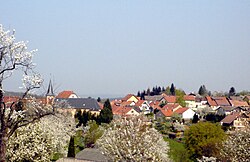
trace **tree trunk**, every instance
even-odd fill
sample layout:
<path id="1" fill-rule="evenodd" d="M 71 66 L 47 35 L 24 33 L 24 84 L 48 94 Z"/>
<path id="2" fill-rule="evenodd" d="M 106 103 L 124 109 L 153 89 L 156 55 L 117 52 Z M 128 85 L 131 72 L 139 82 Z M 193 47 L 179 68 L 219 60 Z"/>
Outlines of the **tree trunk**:
<path id="1" fill-rule="evenodd" d="M 6 153 L 8 137 L 7 136 L 7 129 L 5 124 L 6 124 L 4 120 L 5 112 L 3 109 L 4 109 L 3 104 L 2 104 L 4 100 L 3 99 L 4 97 L 2 88 L 2 84 L 0 82 L 0 122 L 1 120 L 0 128 L 1 126 L 0 131 L 0 162 L 5 162 L 6 160 Z"/>
<path id="2" fill-rule="evenodd" d="M 8 132 L 4 131 L 0 133 L 2 133 L 0 136 L 0 162 L 5 162 L 6 161 L 6 157 L 7 143 L 8 140 L 7 133 Z"/>

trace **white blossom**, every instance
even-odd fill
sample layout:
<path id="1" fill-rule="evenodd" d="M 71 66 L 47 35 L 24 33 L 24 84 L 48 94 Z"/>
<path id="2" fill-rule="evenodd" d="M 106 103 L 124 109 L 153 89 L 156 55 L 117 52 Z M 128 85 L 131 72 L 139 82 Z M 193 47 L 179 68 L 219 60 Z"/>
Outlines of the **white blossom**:
<path id="1" fill-rule="evenodd" d="M 69 116 L 66 116 L 62 114 L 55 114 L 57 115 L 52 115 L 44 117 L 39 121 L 17 129 L 15 133 L 9 140 L 7 152 L 7 157 L 9 161 L 23 161 L 27 160 L 37 162 L 45 161 L 44 162 L 50 161 L 51 155 L 56 152 L 63 154 L 65 157 L 67 153 L 67 146 L 71 136 L 75 133 L 75 124 L 74 119 Z"/>
<path id="2" fill-rule="evenodd" d="M 223 146 L 224 146 L 221 152 L 222 156 L 234 162 L 239 162 L 237 161 L 245 162 L 249 161 L 250 157 L 250 129 L 248 128 L 244 129 L 246 130 L 242 130 L 236 131 L 234 132 L 229 135 L 227 140 L 225 141 Z"/>
<path id="3" fill-rule="evenodd" d="M 141 116 L 137 116 L 139 117 L 135 117 L 124 119 L 116 119 L 111 122 L 111 127 L 105 131 L 103 136 L 97 141 L 97 144 L 102 151 L 114 161 L 170 161 L 167 154 L 169 149 L 168 143 L 164 141 L 160 133 L 157 132 L 157 130 L 148 125 L 147 118 Z"/>

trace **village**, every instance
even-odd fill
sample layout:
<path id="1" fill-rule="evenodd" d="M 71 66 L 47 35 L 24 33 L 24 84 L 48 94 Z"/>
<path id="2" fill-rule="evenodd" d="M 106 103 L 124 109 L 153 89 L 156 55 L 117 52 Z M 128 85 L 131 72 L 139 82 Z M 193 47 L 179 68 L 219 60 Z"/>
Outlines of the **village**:
<path id="1" fill-rule="evenodd" d="M 173 84 L 165 89 L 160 90 L 156 92 L 155 89 L 147 92 L 138 93 L 137 95 L 133 94 L 128 94 L 121 98 L 111 100 L 107 99 L 83 98 L 79 97 L 73 90 L 65 90 L 55 95 L 51 80 L 47 89 L 46 96 L 35 99 L 44 105 L 61 105 L 52 110 L 59 113 L 69 114 L 70 117 L 80 124 L 87 125 L 88 121 L 95 120 L 98 124 L 97 120 L 101 112 L 105 107 L 105 103 L 108 101 L 111 107 L 113 119 L 126 119 L 135 118 L 139 116 L 144 116 L 148 119 L 147 121 L 152 125 L 165 137 L 181 143 L 186 142 L 182 139 L 185 137 L 185 131 L 194 124 L 201 122 L 201 123 L 205 122 L 218 123 L 225 132 L 230 133 L 245 130 L 249 127 L 250 121 L 250 108 L 249 110 L 250 95 L 236 95 L 234 88 L 232 93 L 228 93 L 227 96 L 213 96 L 206 93 L 200 94 L 202 85 L 198 93 L 192 93 L 188 94 L 175 88 Z M 74 157 L 79 160 L 99 161 L 98 160 L 88 155 L 95 153 L 97 157 L 104 158 L 102 154 L 95 149 L 91 150 L 95 144 L 93 140 L 91 145 L 85 146 L 84 152 L 81 151 Z M 17 102 L 19 98 L 18 96 L 4 96 L 4 102 L 7 103 Z M 81 114 L 85 113 L 89 114 L 87 119 L 85 119 L 85 124 L 80 123 Z M 93 116 L 95 118 L 89 118 L 89 115 Z M 103 122 L 99 122 L 100 125 Z"/>

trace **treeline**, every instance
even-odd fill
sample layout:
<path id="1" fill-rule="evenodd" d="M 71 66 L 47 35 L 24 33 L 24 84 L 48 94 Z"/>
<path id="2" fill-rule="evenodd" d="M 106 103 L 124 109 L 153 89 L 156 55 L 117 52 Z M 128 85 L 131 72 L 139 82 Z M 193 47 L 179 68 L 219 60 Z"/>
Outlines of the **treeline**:
<path id="1" fill-rule="evenodd" d="M 161 93 L 166 91 L 167 90 L 163 87 L 157 86 L 153 87 L 152 89 L 148 88 L 147 90 L 138 91 L 137 96 L 139 97 L 147 95 L 148 96 L 160 95 Z"/>

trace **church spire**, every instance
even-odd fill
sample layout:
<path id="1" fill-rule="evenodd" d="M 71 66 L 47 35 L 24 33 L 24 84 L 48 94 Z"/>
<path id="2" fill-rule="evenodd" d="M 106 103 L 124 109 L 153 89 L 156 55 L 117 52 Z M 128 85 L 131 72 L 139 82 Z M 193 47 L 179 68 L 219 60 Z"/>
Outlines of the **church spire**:
<path id="1" fill-rule="evenodd" d="M 54 96 L 53 88 L 51 80 L 50 80 L 48 88 L 46 95 L 47 96 Z"/>

